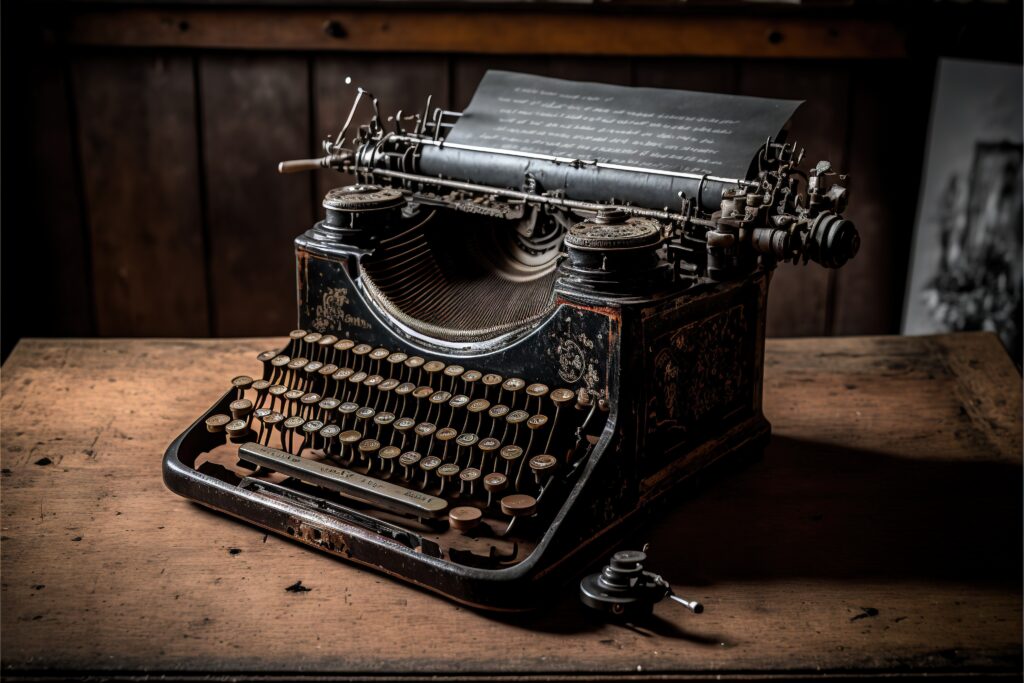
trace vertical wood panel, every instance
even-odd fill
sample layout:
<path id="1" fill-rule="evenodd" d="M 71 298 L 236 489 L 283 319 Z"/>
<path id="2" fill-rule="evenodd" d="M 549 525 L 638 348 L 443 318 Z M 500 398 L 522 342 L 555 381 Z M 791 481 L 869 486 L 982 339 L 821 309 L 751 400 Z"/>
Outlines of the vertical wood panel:
<path id="1" fill-rule="evenodd" d="M 5 49 L 16 49 L 22 58 L 17 63 L 5 59 L 3 66 L 4 83 L 20 95 L 6 100 L 3 115 L 4 148 L 3 163 L 4 192 L 2 244 L 2 287 L 3 333 L 1 355 L 5 358 L 20 336 L 86 336 L 94 334 L 89 247 L 83 219 L 65 53 L 40 44 L 39 36 L 21 29 L 4 31 Z M 31 296 L 25 296 L 25 285 L 30 283 Z"/>
<path id="2" fill-rule="evenodd" d="M 832 334 L 898 334 L 916 209 L 921 164 L 930 105 L 934 62 L 917 60 L 897 63 L 883 62 L 859 64 L 854 76 L 850 126 L 851 137 L 848 186 L 851 194 L 848 217 L 854 221 L 861 236 L 861 248 L 857 257 L 835 273 L 835 313 Z"/>
<path id="3" fill-rule="evenodd" d="M 275 169 L 280 160 L 305 156 L 309 153 L 310 125 L 308 65 L 306 59 L 290 56 L 218 56 L 201 56 L 199 66 L 203 129 L 203 154 L 206 182 L 214 334 L 231 336 L 282 334 L 295 325 L 296 314 L 293 238 L 311 226 L 314 214 L 311 200 L 313 179 L 309 174 L 279 175 Z"/>
<path id="4" fill-rule="evenodd" d="M 740 61 L 732 59 L 713 59 L 682 58 L 678 59 L 639 59 L 634 62 L 634 81 L 637 86 L 690 90 L 731 94 L 737 93 L 739 86 Z"/>
<path id="5" fill-rule="evenodd" d="M 846 132 L 849 98 L 849 70 L 844 64 L 795 62 L 749 61 L 743 64 L 740 76 L 740 93 L 749 95 L 806 100 L 792 119 L 788 140 L 797 141 L 807 150 L 804 164 L 812 166 L 820 159 L 829 159 L 837 170 L 843 171 L 846 166 Z M 772 282 L 768 309 L 767 334 L 771 336 L 812 336 L 828 334 L 830 314 L 830 292 L 832 272 L 812 263 L 805 266 L 786 264 L 779 265 Z"/>
<path id="6" fill-rule="evenodd" d="M 340 130 L 356 95 L 356 87 L 362 87 L 377 96 L 383 118 L 395 115 L 402 109 L 403 116 L 415 112 L 422 113 L 428 96 L 432 95 L 432 106 L 449 107 L 449 63 L 446 58 L 434 56 L 339 55 L 323 55 L 314 58 L 314 147 L 310 155 L 318 156 L 322 153 L 319 144 L 327 134 L 336 135 Z M 351 176 L 344 176 L 332 171 L 319 171 L 316 176 L 317 188 L 317 202 L 332 188 L 351 182 Z M 356 126 L 368 120 L 371 108 L 362 104 L 352 126 Z M 345 77 L 351 77 L 353 83 L 345 84 Z"/>
<path id="7" fill-rule="evenodd" d="M 132 58 L 99 56 L 79 58 L 74 71 L 87 216 L 91 232 L 97 330 L 101 335 L 202 336 L 209 333 L 204 269 L 192 68 L 189 57 L 133 54 Z"/>

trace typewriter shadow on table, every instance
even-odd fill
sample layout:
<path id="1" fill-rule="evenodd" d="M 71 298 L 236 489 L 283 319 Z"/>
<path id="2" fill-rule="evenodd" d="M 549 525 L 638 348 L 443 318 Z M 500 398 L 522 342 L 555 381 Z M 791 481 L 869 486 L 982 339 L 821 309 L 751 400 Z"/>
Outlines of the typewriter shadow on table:
<path id="1" fill-rule="evenodd" d="M 700 587 L 721 586 L 736 581 L 819 579 L 838 581 L 889 580 L 963 581 L 976 580 L 1019 584 L 1022 568 L 1019 540 L 1022 534 L 1020 464 L 942 460 L 939 454 L 927 459 L 914 459 L 774 436 L 761 458 L 727 464 L 707 473 L 669 504 L 659 516 L 636 528 L 622 548 L 649 544 L 648 569 L 664 576 L 682 593 L 700 598 Z M 575 585 L 568 585 L 554 605 L 538 613 L 493 617 L 515 626 L 553 632 L 587 631 L 597 626 L 578 604 Z M 707 633 L 697 618 L 680 608 L 679 616 L 635 625 L 634 631 L 716 646 L 729 638 Z M 655 610 L 664 615 L 670 605 Z"/>

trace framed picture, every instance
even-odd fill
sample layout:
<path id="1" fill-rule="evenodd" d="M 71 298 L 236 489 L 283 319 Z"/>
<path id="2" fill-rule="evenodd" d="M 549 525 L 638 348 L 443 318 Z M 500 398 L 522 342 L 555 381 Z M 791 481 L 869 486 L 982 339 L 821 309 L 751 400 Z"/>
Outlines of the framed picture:
<path id="1" fill-rule="evenodd" d="M 1019 365 L 1021 356 L 1022 242 L 1022 72 L 1020 66 L 943 59 L 939 63 L 920 202 L 916 221 L 902 332 L 912 334 L 968 330 L 996 331 Z"/>

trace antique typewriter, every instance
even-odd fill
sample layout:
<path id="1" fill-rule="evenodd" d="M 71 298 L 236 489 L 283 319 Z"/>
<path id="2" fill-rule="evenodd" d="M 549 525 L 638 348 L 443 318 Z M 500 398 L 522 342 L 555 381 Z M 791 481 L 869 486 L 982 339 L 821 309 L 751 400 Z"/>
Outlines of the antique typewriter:
<path id="1" fill-rule="evenodd" d="M 326 140 L 324 158 L 282 162 L 280 171 L 334 168 L 355 181 L 326 194 L 324 219 L 295 239 L 299 325 L 277 349 L 260 350 L 212 407 L 170 445 L 163 461 L 165 484 L 183 496 L 306 544 L 475 606 L 503 610 L 526 609 L 615 543 L 624 530 L 683 480 L 721 458 L 763 447 L 770 431 L 761 409 L 766 300 L 772 271 L 781 262 L 840 267 L 859 250 L 858 233 L 843 215 L 848 193 L 826 161 L 801 171 L 802 149 L 785 139 L 786 124 L 799 102 L 573 82 L 506 72 L 489 72 L 462 114 L 438 108 L 383 118 L 375 98 L 361 89 L 340 134 Z M 361 106 L 368 122 L 352 127 Z"/>

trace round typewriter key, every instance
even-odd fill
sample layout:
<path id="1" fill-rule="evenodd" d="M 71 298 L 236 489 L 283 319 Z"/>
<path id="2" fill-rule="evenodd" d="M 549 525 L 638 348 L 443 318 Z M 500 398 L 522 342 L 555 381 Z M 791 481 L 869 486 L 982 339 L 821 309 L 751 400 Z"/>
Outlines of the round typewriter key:
<path id="1" fill-rule="evenodd" d="M 254 411 L 254 416 L 258 419 L 262 421 L 262 418 L 269 414 L 273 412 L 270 408 L 259 408 Z"/>
<path id="2" fill-rule="evenodd" d="M 387 446 L 380 449 L 378 456 L 382 462 L 382 468 L 385 463 L 387 466 L 387 474 L 390 475 L 394 473 L 394 461 L 401 453 L 400 449 L 394 446 Z"/>
<path id="3" fill-rule="evenodd" d="M 281 396 L 289 391 L 287 387 L 279 384 L 275 384 L 268 388 L 268 393 L 273 396 Z"/>
<path id="4" fill-rule="evenodd" d="M 350 383 L 357 384 L 363 382 L 368 376 L 366 372 L 360 371 L 356 372 L 349 376 L 348 380 Z"/>
<path id="5" fill-rule="evenodd" d="M 474 489 L 475 481 L 481 477 L 481 472 L 478 468 L 466 467 L 459 474 L 460 482 L 460 494 L 470 496 L 474 495 Z"/>
<path id="6" fill-rule="evenodd" d="M 481 381 L 485 387 L 489 388 L 493 386 L 501 384 L 503 380 L 502 376 L 492 373 L 484 374 Z"/>
<path id="7" fill-rule="evenodd" d="M 320 436 L 327 438 L 333 438 L 339 436 L 341 433 L 341 428 L 337 425 L 330 424 L 322 427 L 319 432 Z M 316 421 L 312 421 L 306 424 L 311 424 Z"/>
<path id="8" fill-rule="evenodd" d="M 337 336 L 329 334 L 322 337 L 317 343 L 321 346 L 333 346 L 338 340 Z"/>
<path id="9" fill-rule="evenodd" d="M 325 426 L 323 422 L 319 420 L 308 420 L 302 425 L 302 429 L 305 433 L 310 434 L 314 434 L 319 432 Z"/>
<path id="10" fill-rule="evenodd" d="M 479 441 L 479 437 L 475 434 L 471 433 L 464 433 L 459 435 L 456 439 L 457 445 L 465 447 L 470 447 L 474 445 Z"/>
<path id="11" fill-rule="evenodd" d="M 444 370 L 445 366 L 443 362 L 435 360 L 427 361 L 423 366 L 424 371 L 428 373 L 433 374 Z"/>
<path id="12" fill-rule="evenodd" d="M 439 467 L 443 462 L 438 458 L 433 456 L 429 456 L 424 458 L 419 462 L 419 466 L 424 473 L 424 478 L 420 488 L 427 488 L 430 473 Z"/>
<path id="13" fill-rule="evenodd" d="M 384 380 L 383 376 L 376 374 L 367 376 L 363 383 L 365 386 L 375 387 L 381 384 Z"/>
<path id="14" fill-rule="evenodd" d="M 311 405 L 319 403 L 322 398 L 320 394 L 310 392 L 303 394 L 300 398 L 300 402 L 305 405 Z"/>
<path id="15" fill-rule="evenodd" d="M 418 463 L 421 458 L 420 453 L 413 451 L 406 451 L 400 456 L 398 461 L 403 469 L 403 474 L 402 476 L 404 480 L 409 480 L 412 473 L 410 468 Z"/>
<path id="16" fill-rule="evenodd" d="M 532 515 L 536 512 L 536 499 L 532 496 L 525 494 L 511 494 L 501 499 L 500 504 L 501 509 L 504 514 L 513 518 Z"/>
<path id="17" fill-rule="evenodd" d="M 399 385 L 395 388 L 395 393 L 398 395 L 403 396 L 413 392 L 416 387 L 413 383 L 406 382 Z"/>
<path id="18" fill-rule="evenodd" d="M 338 436 L 341 447 L 340 457 L 347 463 L 351 463 L 355 457 L 355 446 L 362 438 L 362 432 L 355 430 L 347 430 L 339 433 Z M 337 426 L 335 425 L 327 425 L 330 426 Z"/>
<path id="19" fill-rule="evenodd" d="M 387 349 L 383 348 L 376 348 L 371 351 L 369 355 L 371 359 L 376 360 L 381 360 L 389 356 L 391 352 Z"/>
<path id="20" fill-rule="evenodd" d="M 437 391 L 430 395 L 429 401 L 434 404 L 440 404 L 448 402 L 451 398 L 451 393 L 446 391 Z"/>
<path id="21" fill-rule="evenodd" d="M 231 414 L 234 419 L 243 419 L 253 410 L 253 404 L 251 400 L 242 398 L 234 401 L 230 403 L 229 408 Z"/>
<path id="22" fill-rule="evenodd" d="M 342 402 L 338 408 L 339 412 L 345 415 L 351 414 L 357 411 L 359 408 L 358 404 L 351 402 Z"/>
<path id="23" fill-rule="evenodd" d="M 318 342 L 323 336 L 321 333 L 316 332 L 312 332 L 308 334 L 303 338 L 304 342 L 311 344 Z"/>
<path id="24" fill-rule="evenodd" d="M 347 351 L 353 348 L 356 343 L 349 339 L 341 339 L 334 344 L 334 349 L 342 352 Z"/>
<path id="25" fill-rule="evenodd" d="M 308 334 L 306 330 L 300 329 L 294 329 L 289 334 L 289 338 L 293 340 L 298 340 L 304 338 Z"/>
<path id="26" fill-rule="evenodd" d="M 482 373 L 476 370 L 467 370 L 462 375 L 462 380 L 466 382 L 472 383 L 478 381 L 482 378 Z"/>
<path id="27" fill-rule="evenodd" d="M 443 371 L 446 376 L 453 377 L 457 377 L 463 374 L 465 371 L 464 367 L 459 365 L 448 365 Z"/>
<path id="28" fill-rule="evenodd" d="M 285 417 L 281 412 L 274 411 L 261 418 L 262 422 L 267 425 L 275 425 L 283 421 Z"/>
<path id="29" fill-rule="evenodd" d="M 322 399 L 318 404 L 318 407 L 322 410 L 326 412 L 332 411 L 336 409 L 340 406 L 341 402 L 340 400 L 332 397 Z"/>
<path id="30" fill-rule="evenodd" d="M 374 349 L 370 345 L 363 343 L 353 346 L 352 351 L 353 353 L 360 356 L 365 355 L 370 353 Z"/>
<path id="31" fill-rule="evenodd" d="M 354 374 L 354 370 L 346 367 L 347 368 L 341 368 L 330 377 L 336 381 L 341 381 L 345 380 L 353 374 Z"/>
<path id="32" fill-rule="evenodd" d="M 441 485 L 439 491 L 439 495 L 443 495 L 451 479 L 458 474 L 461 468 L 457 465 L 452 463 L 444 463 L 439 466 L 436 471 L 437 475 L 441 478 Z"/>
<path id="33" fill-rule="evenodd" d="M 508 406 L 501 404 L 495 404 L 488 410 L 488 414 L 491 418 L 495 419 L 499 419 L 506 416 L 510 410 Z"/>
<path id="34" fill-rule="evenodd" d="M 541 474 L 551 470 L 557 466 L 557 460 L 554 456 L 547 454 L 540 454 L 529 459 L 529 466 L 538 477 Z"/>
<path id="35" fill-rule="evenodd" d="M 391 353 L 387 358 L 387 362 L 391 364 L 395 364 L 402 363 L 410 357 L 405 353 L 396 351 Z"/>
<path id="36" fill-rule="evenodd" d="M 205 424 L 208 432 L 215 433 L 220 433 L 225 431 L 223 427 L 233 420 L 230 416 L 223 414 L 215 414 L 205 420 Z"/>
<path id="37" fill-rule="evenodd" d="M 275 367 L 280 367 L 288 365 L 291 361 L 290 357 L 286 355 L 277 355 L 269 362 Z"/>
<path id="38" fill-rule="evenodd" d="M 244 391 L 245 390 L 251 387 L 254 381 L 252 377 L 244 375 L 235 377 L 231 381 L 232 385 L 236 388 Z"/>
<path id="39" fill-rule="evenodd" d="M 367 463 L 367 472 L 372 472 L 376 453 L 380 449 L 381 445 L 379 441 L 375 439 L 363 439 L 357 446 L 360 456 L 360 460 Z"/>
<path id="40" fill-rule="evenodd" d="M 500 442 L 494 438 L 488 437 L 480 440 L 478 446 L 480 450 L 487 454 L 499 449 L 501 446 Z"/>
<path id="41" fill-rule="evenodd" d="M 452 528 L 462 531 L 468 531 L 478 526 L 482 518 L 482 513 L 478 508 L 470 506 L 460 506 L 451 509 L 449 513 L 449 523 Z"/>
<path id="42" fill-rule="evenodd" d="M 399 380 L 393 378 L 389 378 L 381 383 L 378 388 L 381 391 L 391 391 L 399 386 Z"/>
<path id="43" fill-rule="evenodd" d="M 265 393 L 266 391 L 271 385 L 270 381 L 263 379 L 255 380 L 251 385 L 253 389 L 257 391 L 257 393 Z"/>
<path id="44" fill-rule="evenodd" d="M 541 414 L 537 414 L 532 416 L 528 418 L 527 425 L 530 429 L 535 430 L 541 428 L 547 424 L 548 420 L 547 416 Z"/>
<path id="45" fill-rule="evenodd" d="M 508 445 L 501 448 L 499 452 L 500 457 L 506 460 L 511 461 L 518 459 L 523 455 L 523 449 L 516 445 Z"/>
<path id="46" fill-rule="evenodd" d="M 404 362 L 405 365 L 410 368 L 418 368 L 424 365 L 425 361 L 422 357 L 417 356 L 413 356 L 407 358 Z"/>
<path id="47" fill-rule="evenodd" d="M 425 422 L 417 424 L 414 430 L 417 435 L 422 437 L 426 437 L 432 435 L 437 430 L 436 426 L 432 423 Z"/>
<path id="48" fill-rule="evenodd" d="M 573 400 L 575 394 L 572 390 L 564 388 L 559 388 L 552 391 L 550 395 L 551 400 L 557 405 L 561 405 Z"/>
<path id="49" fill-rule="evenodd" d="M 305 419 L 301 417 L 297 416 L 293 416 L 287 418 L 283 423 L 283 428 L 288 429 L 297 429 L 305 423 Z"/>
<path id="50" fill-rule="evenodd" d="M 278 352 L 273 350 L 269 350 L 261 352 L 257 356 L 257 360 L 265 364 L 269 362 L 278 355 Z"/>
<path id="51" fill-rule="evenodd" d="M 250 438 L 251 431 L 246 420 L 237 419 L 231 421 L 225 426 L 225 430 L 230 440 L 235 443 L 241 442 Z"/>
<path id="52" fill-rule="evenodd" d="M 306 393 L 299 389 L 292 389 L 284 392 L 284 398 L 290 401 L 295 401 L 301 398 Z"/>
<path id="53" fill-rule="evenodd" d="M 327 363 L 318 369 L 318 374 L 326 377 L 330 377 L 339 370 L 338 366 L 332 363 Z"/>
<path id="54" fill-rule="evenodd" d="M 525 387 L 525 381 L 520 378 L 509 378 L 503 382 L 502 387 L 504 390 L 512 392 L 519 391 Z"/>
<path id="55" fill-rule="evenodd" d="M 491 507 L 494 494 L 499 493 L 507 488 L 508 484 L 508 479 L 506 475 L 501 473 L 489 473 L 483 479 L 484 490 L 488 493 L 486 507 Z"/>
<path id="56" fill-rule="evenodd" d="M 401 417 L 394 422 L 394 429 L 401 431 L 406 431 L 414 427 L 416 423 L 412 418 L 406 417 Z"/>
<path id="57" fill-rule="evenodd" d="M 445 442 L 451 440 L 458 436 L 458 432 L 454 429 L 449 427 L 444 428 L 440 429 L 435 433 L 435 438 L 440 441 Z"/>
<path id="58" fill-rule="evenodd" d="M 371 407 L 365 406 L 360 408 L 356 412 L 356 417 L 361 420 L 367 420 L 373 417 L 377 412 Z"/>
<path id="59" fill-rule="evenodd" d="M 311 374 L 319 371 L 323 367 L 323 363 L 319 361 L 311 361 L 305 365 L 303 369 L 305 372 Z"/>
<path id="60" fill-rule="evenodd" d="M 434 391 L 431 387 L 427 386 L 420 386 L 415 389 L 412 393 L 413 397 L 417 399 L 423 399 L 428 397 L 434 393 Z"/>
<path id="61" fill-rule="evenodd" d="M 301 357 L 295 358 L 289 361 L 287 364 L 288 369 L 293 370 L 300 369 L 304 367 L 310 362 L 308 359 Z"/>
<path id="62" fill-rule="evenodd" d="M 526 389 L 527 394 L 533 397 L 542 397 L 548 393 L 548 389 L 547 385 L 542 384 L 538 383 L 530 384 Z"/>
<path id="63" fill-rule="evenodd" d="M 517 425 L 529 419 L 529 414 L 522 410 L 516 410 L 509 413 L 506 418 L 507 422 L 511 424 Z"/>
<path id="64" fill-rule="evenodd" d="M 465 395 L 460 394 L 452 397 L 449 402 L 449 406 L 453 408 L 461 408 L 466 406 L 470 401 L 469 397 Z"/>
<path id="65" fill-rule="evenodd" d="M 467 410 L 472 413 L 479 413 L 489 409 L 491 404 L 487 399 L 476 399 L 468 403 Z"/>

